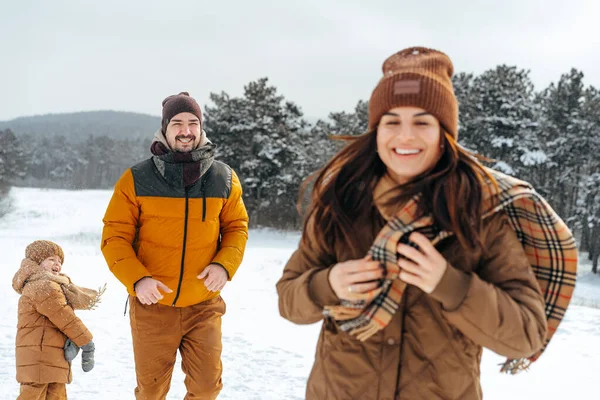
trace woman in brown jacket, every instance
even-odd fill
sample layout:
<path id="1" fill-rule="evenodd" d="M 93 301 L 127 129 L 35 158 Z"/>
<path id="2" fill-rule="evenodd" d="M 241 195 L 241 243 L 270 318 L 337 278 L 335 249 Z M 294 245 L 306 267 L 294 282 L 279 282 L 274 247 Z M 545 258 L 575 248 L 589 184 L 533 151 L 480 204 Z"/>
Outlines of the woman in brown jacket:
<path id="1" fill-rule="evenodd" d="M 281 316 L 295 323 L 306 324 L 324 320 L 317 348 L 315 362 L 308 381 L 306 398 L 318 400 L 482 399 L 479 367 L 483 346 L 509 358 L 503 370 L 513 373 L 537 358 L 562 317 L 573 288 L 577 256 L 573 239 L 568 229 L 530 185 L 482 166 L 475 157 L 457 144 L 458 108 L 451 81 L 453 66 L 446 54 L 426 48 L 410 48 L 390 56 L 383 65 L 384 75 L 373 92 L 369 105 L 369 131 L 353 140 L 324 167 L 316 178 L 299 248 L 292 255 L 277 286 Z"/>
<path id="2" fill-rule="evenodd" d="M 94 367 L 94 345 L 90 331 L 74 313 L 74 309 L 93 309 L 97 303 L 102 292 L 75 286 L 68 277 L 61 273 L 64 256 L 62 248 L 52 241 L 38 240 L 27 246 L 21 266 L 13 278 L 13 289 L 21 295 L 18 305 L 18 320 L 16 342 L 16 379 L 21 384 L 19 400 L 67 399 L 66 384 L 72 381 L 71 362 L 81 347 L 82 351 L 82 368 L 86 373 Z"/>

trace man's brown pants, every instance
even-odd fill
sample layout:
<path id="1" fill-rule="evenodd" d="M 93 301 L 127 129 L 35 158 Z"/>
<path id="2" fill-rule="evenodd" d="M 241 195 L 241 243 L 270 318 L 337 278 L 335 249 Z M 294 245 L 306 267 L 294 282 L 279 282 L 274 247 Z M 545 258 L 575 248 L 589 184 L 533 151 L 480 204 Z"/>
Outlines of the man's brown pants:
<path id="1" fill-rule="evenodd" d="M 221 376 L 222 372 L 221 354 L 222 350 L 221 331 L 221 318 L 225 312 L 225 304 L 220 296 L 214 299 L 195 305 L 181 308 L 157 304 L 151 305 L 142 305 L 136 297 L 130 297 L 130 317 L 137 382 L 135 394 L 137 400 L 164 400 L 170 388 L 170 383 L 178 348 L 180 352 L 187 393 L 184 400 L 214 400 L 222 388 Z"/>

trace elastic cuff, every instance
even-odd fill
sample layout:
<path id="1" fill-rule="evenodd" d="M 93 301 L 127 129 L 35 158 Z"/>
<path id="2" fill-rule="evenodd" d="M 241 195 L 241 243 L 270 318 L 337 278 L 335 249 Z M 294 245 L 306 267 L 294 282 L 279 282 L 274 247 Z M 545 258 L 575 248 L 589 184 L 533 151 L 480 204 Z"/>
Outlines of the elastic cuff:
<path id="1" fill-rule="evenodd" d="M 471 280 L 471 275 L 465 273 L 448 264 L 445 272 L 437 286 L 430 295 L 431 297 L 440 302 L 446 311 L 454 311 L 461 305 L 467 295 Z"/>
<path id="2" fill-rule="evenodd" d="M 308 284 L 309 295 L 314 303 L 321 307 L 340 304 L 340 300 L 333 290 L 329 282 L 329 274 L 332 268 L 333 267 L 328 267 L 312 274 Z"/>
<path id="3" fill-rule="evenodd" d="M 220 266 L 224 269 L 227 274 L 228 281 L 232 281 L 231 280 L 230 274 L 226 267 L 221 264 L 222 263 L 217 262 L 213 262 L 215 261 L 211 262 L 211 264 L 219 265 Z"/>
<path id="4" fill-rule="evenodd" d="M 135 296 L 135 285 L 140 281 L 145 278 L 152 278 L 152 276 L 147 275 L 149 276 L 144 276 L 134 282 L 132 286 L 132 290 Z"/>

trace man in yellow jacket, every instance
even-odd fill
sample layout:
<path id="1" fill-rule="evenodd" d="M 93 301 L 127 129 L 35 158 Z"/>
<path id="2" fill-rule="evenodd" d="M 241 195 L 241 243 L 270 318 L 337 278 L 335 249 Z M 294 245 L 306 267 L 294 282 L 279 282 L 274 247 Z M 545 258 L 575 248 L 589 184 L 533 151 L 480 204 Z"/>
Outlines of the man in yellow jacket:
<path id="1" fill-rule="evenodd" d="M 229 166 L 214 159 L 215 145 L 208 140 L 202 128 L 202 115 L 199 105 L 186 91 L 166 98 L 163 102 L 161 129 L 156 132 L 151 148 L 153 157 L 134 166 L 125 172 L 117 182 L 105 215 L 101 249 L 111 271 L 125 286 L 130 295 L 130 319 L 137 379 L 136 398 L 146 400 L 166 398 L 178 348 L 181 355 L 187 393 L 186 399 L 215 399 L 222 388 L 221 339 L 221 319 L 226 307 L 219 293 L 227 281 L 232 279 L 242 260 L 248 236 L 248 216 L 242 200 L 242 189 L 238 177 Z"/>

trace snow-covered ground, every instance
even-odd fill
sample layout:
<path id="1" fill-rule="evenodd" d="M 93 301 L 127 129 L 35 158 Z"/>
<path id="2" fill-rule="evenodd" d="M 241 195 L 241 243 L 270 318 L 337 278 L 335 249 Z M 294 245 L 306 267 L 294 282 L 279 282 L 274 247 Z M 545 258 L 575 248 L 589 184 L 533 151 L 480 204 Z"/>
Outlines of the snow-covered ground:
<path id="1" fill-rule="evenodd" d="M 0 246 L 2 250 L 0 304 L 0 399 L 16 399 L 19 385 L 15 382 L 14 347 L 18 295 L 11 288 L 12 277 L 19 265 L 26 245 L 36 239 L 54 240 L 64 248 L 66 260 L 63 269 L 79 286 L 98 287 L 106 282 L 108 287 L 98 310 L 77 312 L 95 336 L 96 349 L 96 368 L 88 374 L 79 368 L 80 357 L 74 361 L 74 381 L 68 388 L 69 399 L 104 400 L 134 399 L 135 378 L 128 317 L 124 316 L 126 294 L 119 282 L 110 274 L 99 249 L 102 216 L 112 192 L 106 191 L 73 191 L 19 188 L 12 190 L 13 210 L 0 221 Z M 228 306 L 223 322 L 223 340 L 224 388 L 219 399 L 251 400 L 282 400 L 303 398 L 306 379 L 311 367 L 319 326 L 296 326 L 282 319 L 278 313 L 275 286 L 285 262 L 296 246 L 299 234 L 264 230 L 252 230 L 244 261 L 235 279 L 226 286 L 223 296 Z M 591 275 L 589 263 L 584 261 L 581 266 L 580 278 L 573 304 L 545 355 L 527 372 L 512 377 L 498 373 L 498 364 L 502 358 L 490 352 L 485 352 L 482 364 L 482 383 L 485 398 L 494 400 L 517 399 L 597 399 L 600 361 L 600 276 Z M 176 367 L 168 399 L 182 399 L 185 394 L 181 369 Z"/>

